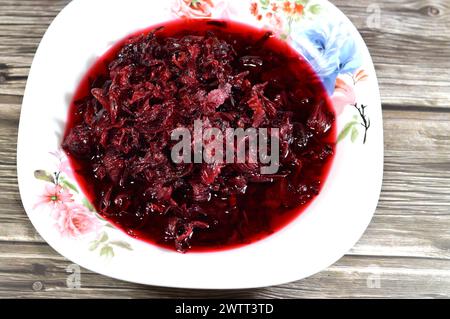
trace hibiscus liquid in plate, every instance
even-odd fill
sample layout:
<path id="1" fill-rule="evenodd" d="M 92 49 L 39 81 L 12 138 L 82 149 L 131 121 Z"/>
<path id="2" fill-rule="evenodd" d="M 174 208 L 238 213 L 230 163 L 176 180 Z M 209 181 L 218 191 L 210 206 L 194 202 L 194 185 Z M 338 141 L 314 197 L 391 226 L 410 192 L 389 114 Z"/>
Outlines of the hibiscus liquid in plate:
<path id="1" fill-rule="evenodd" d="M 126 39 L 115 46 L 96 62 L 82 81 L 71 104 L 63 145 L 83 191 L 101 215 L 113 224 L 135 238 L 178 251 L 209 251 L 233 248 L 262 239 L 282 228 L 298 216 L 319 193 L 326 179 L 335 151 L 336 131 L 331 103 L 321 82 L 308 63 L 283 41 L 276 38 L 269 32 L 231 21 L 185 19 L 150 28 Z M 170 133 L 177 127 L 193 128 L 194 120 L 201 120 L 211 128 L 280 128 L 280 168 L 276 174 L 262 175 L 260 171 L 262 164 L 240 163 L 218 164 L 174 164 L 170 155 L 175 142 L 171 140 Z"/>

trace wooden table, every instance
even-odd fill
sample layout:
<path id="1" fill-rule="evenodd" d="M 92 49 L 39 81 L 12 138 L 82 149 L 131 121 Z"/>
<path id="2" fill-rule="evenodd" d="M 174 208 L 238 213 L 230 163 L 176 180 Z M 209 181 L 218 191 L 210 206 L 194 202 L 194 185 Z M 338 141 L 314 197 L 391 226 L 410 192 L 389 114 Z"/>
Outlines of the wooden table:
<path id="1" fill-rule="evenodd" d="M 374 60 L 379 79 L 383 104 L 385 139 L 385 172 L 383 190 L 375 217 L 362 239 L 348 254 L 328 269 L 307 279 L 277 287 L 238 291 L 197 291 L 157 288 L 127 283 L 82 270 L 80 290 L 67 288 L 67 268 L 71 263 L 50 248 L 35 231 L 22 208 L 16 177 L 16 148 L 17 130 L 23 93 L 31 62 L 39 42 L 51 21 L 70 0 L 0 0 L 0 297 L 189 297 L 273 297 L 277 298 L 320 297 L 450 297 L 450 2 L 446 0 L 386 0 L 334 1 L 358 27 L 367 43 Z M 381 24 L 376 28 L 370 28 L 370 14 L 381 8 Z"/>

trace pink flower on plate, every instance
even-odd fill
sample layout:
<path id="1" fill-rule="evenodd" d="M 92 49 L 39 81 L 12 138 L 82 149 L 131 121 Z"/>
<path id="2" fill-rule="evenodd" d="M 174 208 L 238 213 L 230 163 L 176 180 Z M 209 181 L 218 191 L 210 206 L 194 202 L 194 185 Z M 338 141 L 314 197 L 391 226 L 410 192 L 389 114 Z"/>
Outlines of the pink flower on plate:
<path id="1" fill-rule="evenodd" d="M 266 17 L 269 19 L 269 22 L 274 32 L 279 35 L 283 33 L 283 21 L 280 16 L 275 14 L 272 14 Z"/>
<path id="2" fill-rule="evenodd" d="M 212 0 L 175 0 L 175 3 L 171 10 L 179 17 L 194 18 L 200 18 L 211 17 L 212 13 L 211 11 L 214 7 Z"/>
<path id="3" fill-rule="evenodd" d="M 337 78 L 336 83 L 335 89 L 334 93 L 331 98 L 336 114 L 336 115 L 340 115 L 343 111 L 346 106 L 351 105 L 356 103 L 355 86 L 354 81 L 346 81 L 341 78 Z"/>
<path id="4" fill-rule="evenodd" d="M 41 195 L 38 201 L 34 206 L 34 209 L 42 205 L 49 205 L 53 209 L 60 209 L 67 204 L 71 203 L 74 201 L 70 192 L 59 185 L 47 184 L 45 187 L 44 193 Z"/>
<path id="5" fill-rule="evenodd" d="M 57 226 L 62 236 L 75 238 L 97 231 L 101 226 L 99 221 L 92 212 L 89 211 L 85 206 L 77 204 L 70 205 L 65 205 L 61 207 L 58 211 L 56 216 L 57 222 Z"/>
<path id="6" fill-rule="evenodd" d="M 72 169 L 68 160 L 64 152 L 60 150 L 53 152 L 49 153 L 55 157 L 57 161 L 56 165 L 57 167 L 57 171 L 66 174 L 66 176 L 70 178 L 70 179 L 74 179 L 74 177 Z"/>
<path id="7" fill-rule="evenodd" d="M 59 167 L 59 171 L 63 173 L 70 179 L 75 179 L 75 177 L 73 174 L 73 172 L 69 162 L 67 159 L 63 159 L 60 163 L 58 169 Z"/>

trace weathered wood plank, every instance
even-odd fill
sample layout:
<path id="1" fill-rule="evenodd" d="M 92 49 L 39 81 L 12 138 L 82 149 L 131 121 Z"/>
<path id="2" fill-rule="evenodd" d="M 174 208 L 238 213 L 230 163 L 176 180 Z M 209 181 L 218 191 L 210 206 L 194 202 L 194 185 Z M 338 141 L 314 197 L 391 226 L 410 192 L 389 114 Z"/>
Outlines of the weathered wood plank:
<path id="1" fill-rule="evenodd" d="M 414 258 L 375 258 L 363 256 L 346 256 L 327 270 L 301 281 L 274 287 L 251 290 L 228 291 L 198 290 L 185 290 L 149 287 L 115 280 L 81 269 L 80 288 L 67 288 L 67 280 L 70 273 L 66 269 L 71 263 L 56 255 L 48 246 L 10 242 L 0 245 L 0 298 L 22 297 L 45 298 L 53 297 L 102 298 L 215 298 L 223 297 L 236 298 L 305 298 L 330 297 L 338 298 L 363 297 L 383 298 L 392 297 L 418 297 L 431 298 L 448 297 L 450 293 L 450 261 Z"/>
<path id="2" fill-rule="evenodd" d="M 0 2 L 0 23 L 10 25 L 29 25 L 41 24 L 45 25 L 49 23 L 70 0 L 54 0 L 22 1 L 9 1 L 4 0 Z"/>
<path id="3" fill-rule="evenodd" d="M 7 120 L 16 122 L 20 115 L 20 105 L 22 101 L 22 96 L 18 95 L 4 95 L 0 94 L 0 119 L 3 120 Z"/>

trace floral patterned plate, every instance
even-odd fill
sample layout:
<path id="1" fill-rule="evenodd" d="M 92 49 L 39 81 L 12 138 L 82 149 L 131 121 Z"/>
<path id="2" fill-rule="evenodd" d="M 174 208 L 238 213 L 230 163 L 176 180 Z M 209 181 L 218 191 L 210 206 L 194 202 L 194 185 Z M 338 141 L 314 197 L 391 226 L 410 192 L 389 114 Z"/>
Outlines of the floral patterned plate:
<path id="1" fill-rule="evenodd" d="M 376 207 L 380 191 L 383 171 L 383 138 L 381 109 L 376 75 L 368 50 L 356 29 L 340 11 L 327 1 L 301 0 L 177 0 L 160 1 L 136 0 L 102 0 L 90 1 L 74 0 L 57 17 L 47 31 L 36 54 L 29 77 L 22 108 L 17 154 L 19 186 L 24 207 L 32 223 L 44 239 L 57 251 L 70 260 L 90 270 L 119 279 L 146 284 L 175 287 L 204 288 L 251 288 L 284 283 L 304 278 L 324 269 L 336 261 L 356 243 L 369 223 Z M 298 50 L 310 62 L 322 79 L 334 103 L 339 131 L 337 153 L 327 182 L 319 196 L 302 215 L 284 229 L 261 241 L 241 248 L 221 252 L 179 254 L 137 240 L 114 228 L 95 213 L 74 179 L 64 153 L 59 148 L 69 103 L 80 79 L 92 63 L 116 41 L 137 30 L 175 18 L 207 18 L 230 19 L 269 29 Z"/>

